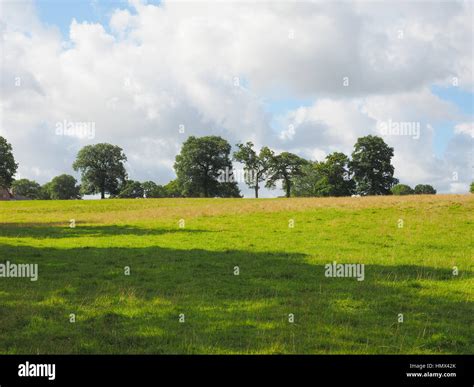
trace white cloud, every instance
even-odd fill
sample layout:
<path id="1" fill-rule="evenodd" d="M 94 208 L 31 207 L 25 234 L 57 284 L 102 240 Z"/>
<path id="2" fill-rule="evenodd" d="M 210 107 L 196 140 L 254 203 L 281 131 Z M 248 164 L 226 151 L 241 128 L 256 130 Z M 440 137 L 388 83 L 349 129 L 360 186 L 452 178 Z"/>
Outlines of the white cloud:
<path id="1" fill-rule="evenodd" d="M 472 122 L 468 122 L 464 123 L 464 122 L 456 125 L 454 131 L 458 134 L 465 134 L 469 136 L 474 137 L 474 123 Z"/>
<path id="2" fill-rule="evenodd" d="M 458 122 L 451 146 L 457 146 L 458 137 L 464 135 L 467 118 L 448 103 L 431 94 L 430 87 L 435 83 L 449 85 L 455 75 L 459 80 L 459 87 L 472 91 L 472 30 L 469 14 L 472 10 L 471 3 L 432 3 L 404 2 L 400 4 L 365 2 L 266 3 L 165 2 L 158 6 L 134 2 L 135 10 L 117 9 L 112 13 L 109 22 L 110 32 L 100 24 L 71 21 L 69 39 L 64 42 L 57 28 L 47 27 L 39 21 L 31 3 L 3 2 L 0 26 L 3 61 L 2 78 L 2 123 L 0 131 L 14 146 L 21 173 L 44 182 L 56 174 L 68 172 L 78 150 L 85 144 L 104 141 L 121 145 L 128 155 L 130 176 L 137 179 L 154 179 L 163 184 L 173 177 L 172 164 L 181 143 L 189 135 L 215 134 L 225 136 L 232 143 L 251 140 L 259 146 L 268 144 L 276 149 L 291 150 L 311 159 L 339 149 L 349 154 L 358 136 L 376 133 L 379 120 L 418 121 L 423 125 L 420 140 L 393 137 L 386 140 L 395 148 L 397 173 L 408 182 L 437 182 L 446 193 L 453 188 L 447 176 L 454 167 L 465 164 L 469 149 L 456 156 L 450 150 L 442 160 L 433 156 L 433 132 L 426 129 L 428 124 L 437 129 L 444 119 Z M 264 101 L 267 96 L 290 98 L 313 98 L 314 104 L 284 113 L 280 120 L 284 130 L 278 132 L 271 127 L 273 117 L 265 111 Z M 62 121 L 95 122 L 95 139 L 54 136 L 55 122 Z M 462 173 L 462 184 L 471 178 Z M 343 84 L 343 77 L 348 77 L 348 87 Z M 21 79 L 21 86 L 14 85 L 17 78 Z M 179 133 L 180 124 L 186 133 Z"/>

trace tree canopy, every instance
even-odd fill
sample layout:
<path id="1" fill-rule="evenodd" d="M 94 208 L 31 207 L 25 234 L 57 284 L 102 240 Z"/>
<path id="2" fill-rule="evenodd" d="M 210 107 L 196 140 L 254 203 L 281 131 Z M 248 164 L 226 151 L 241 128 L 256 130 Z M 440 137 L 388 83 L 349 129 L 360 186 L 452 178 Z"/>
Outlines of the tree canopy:
<path id="1" fill-rule="evenodd" d="M 283 152 L 280 154 L 272 157 L 269 170 L 269 176 L 266 185 L 269 188 L 274 188 L 278 180 L 282 180 L 282 185 L 287 197 L 290 197 L 292 184 L 294 179 L 302 174 L 302 168 L 307 162 L 306 160 L 290 152 Z"/>
<path id="2" fill-rule="evenodd" d="M 118 195 L 119 198 L 143 198 L 144 196 L 144 189 L 141 183 L 137 181 L 131 180 L 127 180 L 123 185 Z"/>
<path id="3" fill-rule="evenodd" d="M 197 137 L 191 136 L 183 143 L 180 154 L 176 155 L 176 160 L 174 166 L 176 173 L 179 188 L 183 196 L 196 197 L 240 197 L 240 192 L 236 182 L 230 179 L 230 181 L 220 182 L 217 178 L 225 171 L 232 171 L 232 163 L 230 157 L 231 145 L 224 139 L 217 136 L 213 136 Z"/>
<path id="4" fill-rule="evenodd" d="M 350 169 L 357 187 L 357 193 L 364 195 L 387 195 L 391 194 L 391 188 L 398 183 L 398 179 L 394 178 L 394 168 L 390 161 L 394 155 L 393 149 L 387 145 L 381 137 L 369 135 L 364 137 L 359 138 L 355 144 L 351 162 L 349 164 Z"/>
<path id="5" fill-rule="evenodd" d="M 12 184 L 12 190 L 14 195 L 18 197 L 23 197 L 29 199 L 40 199 L 44 198 L 41 185 L 34 181 L 28 179 L 22 178 L 24 179 L 15 180 Z"/>
<path id="6" fill-rule="evenodd" d="M 417 194 L 436 194 L 436 190 L 430 185 L 426 184 L 419 184 L 415 186 L 414 193 Z"/>
<path id="7" fill-rule="evenodd" d="M 253 148 L 254 144 L 250 141 L 245 144 L 237 144 L 238 149 L 234 154 L 234 158 L 235 160 L 244 164 L 245 174 L 245 182 L 249 188 L 253 188 L 255 191 L 255 198 L 258 198 L 258 194 L 261 182 L 265 181 L 268 172 L 272 164 L 272 159 L 274 156 L 273 152 L 267 147 L 263 147 L 258 154 Z"/>
<path id="8" fill-rule="evenodd" d="M 0 136 L 0 188 L 10 188 L 14 180 L 14 176 L 17 170 L 18 165 L 15 161 L 11 144 L 7 142 L 7 141 L 4 137 Z"/>
<path id="9" fill-rule="evenodd" d="M 414 190 L 409 186 L 405 184 L 397 184 L 391 188 L 391 191 L 393 195 L 410 195 L 414 194 Z"/>
<path id="10" fill-rule="evenodd" d="M 309 161 L 307 164 L 302 166 L 301 171 L 301 175 L 295 177 L 292 184 L 291 195 L 297 197 L 317 197 L 330 196 L 331 188 L 327 178 L 324 174 L 321 162 L 314 161 Z"/>
<path id="11" fill-rule="evenodd" d="M 120 186 L 126 181 L 127 174 L 123 163 L 128 160 L 120 147 L 105 143 L 100 143 L 95 145 L 89 145 L 82 148 L 79 152 L 76 160 L 73 165 L 74 170 L 81 171 L 82 179 L 82 192 L 85 194 L 93 194 L 100 193 L 102 200 L 107 192 L 112 195 L 118 194 Z"/>
<path id="12" fill-rule="evenodd" d="M 144 191 L 144 196 L 147 198 L 159 198 L 166 197 L 167 195 L 166 188 L 161 185 L 159 185 L 152 181 L 147 181 L 143 183 L 142 182 L 142 186 Z"/>
<path id="13" fill-rule="evenodd" d="M 315 196 L 319 197 L 330 196 L 348 196 L 352 194 L 354 190 L 354 182 L 350 177 L 350 173 L 348 168 L 349 158 L 341 152 L 334 152 L 326 157 L 325 161 L 321 162 L 309 162 L 302 166 L 301 174 L 294 178 L 292 190 L 292 196 Z"/>
<path id="14" fill-rule="evenodd" d="M 176 178 L 165 185 L 159 185 L 152 181 L 141 182 L 129 179 L 125 169 L 126 155 L 119 146 L 106 143 L 85 146 L 78 153 L 72 168 L 81 172 L 81 186 L 72 175 L 64 174 L 57 176 L 41 187 L 37 182 L 26 179 L 15 181 L 13 177 L 18 165 L 13 157 L 12 146 L 0 136 L 0 188 L 11 188 L 16 196 L 31 199 L 79 199 L 84 194 L 100 194 L 102 200 L 107 193 L 112 198 L 212 197 L 241 197 L 236 175 L 242 177 L 244 182 L 253 190 L 257 199 L 262 185 L 273 190 L 280 181 L 286 196 L 349 196 L 355 193 L 362 195 L 381 195 L 436 194 L 436 190 L 429 184 L 417 184 L 414 189 L 405 184 L 398 184 L 391 161 L 395 151 L 379 137 L 370 135 L 357 139 L 351 159 L 342 152 L 333 152 L 320 161 L 311 161 L 289 152 L 276 153 L 267 146 L 262 147 L 258 153 L 251 141 L 237 144 L 232 158 L 244 165 L 244 175 L 233 169 L 230 144 L 220 136 L 189 137 L 183 144 L 174 164 Z M 474 191 L 474 182 L 469 190 Z"/>
<path id="15" fill-rule="evenodd" d="M 81 197 L 80 192 L 80 186 L 78 185 L 76 180 L 73 176 L 64 174 L 54 177 L 51 182 L 44 186 L 44 188 L 48 193 L 50 198 L 54 200 L 59 200 L 78 199 Z"/>

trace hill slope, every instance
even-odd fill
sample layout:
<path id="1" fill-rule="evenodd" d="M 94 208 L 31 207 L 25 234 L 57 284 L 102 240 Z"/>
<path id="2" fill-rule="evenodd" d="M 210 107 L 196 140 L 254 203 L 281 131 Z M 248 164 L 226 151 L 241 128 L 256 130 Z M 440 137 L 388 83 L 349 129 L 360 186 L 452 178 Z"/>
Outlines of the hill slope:
<path id="1" fill-rule="evenodd" d="M 0 353 L 473 353 L 473 224 L 474 195 L 439 195 L 433 196 L 302 199 L 179 199 L 0 202 L 0 262 L 38 263 L 39 273 L 37 282 L 24 278 L 0 278 Z M 365 264 L 365 279 L 325 277 L 325 265 L 334 263 Z M 458 268 L 458 274 L 453 276 L 453 266 Z"/>

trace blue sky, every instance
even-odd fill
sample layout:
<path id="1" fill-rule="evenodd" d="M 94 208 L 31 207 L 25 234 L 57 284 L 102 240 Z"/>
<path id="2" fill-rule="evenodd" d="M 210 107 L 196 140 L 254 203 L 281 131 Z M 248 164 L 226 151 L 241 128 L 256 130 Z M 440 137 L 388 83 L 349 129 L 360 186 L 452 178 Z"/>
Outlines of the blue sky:
<path id="1" fill-rule="evenodd" d="M 118 8 L 127 9 L 133 14 L 134 10 L 129 4 L 127 0 L 112 1 L 108 0 L 82 0 L 76 0 L 65 2 L 58 0 L 36 1 L 39 16 L 42 22 L 48 25 L 57 26 L 65 40 L 68 38 L 70 25 L 73 18 L 80 22 L 100 23 L 109 33 L 108 21 L 113 11 Z M 279 98 L 277 93 L 264 99 L 265 110 L 275 118 L 270 122 L 276 129 L 281 130 L 277 118 L 294 109 L 304 106 L 310 106 L 314 101 L 309 98 L 292 98 L 288 96 Z M 457 106 L 459 110 L 472 120 L 474 112 L 474 94 L 463 90 L 458 87 L 450 87 L 432 86 L 432 93 L 440 98 Z M 434 147 L 433 151 L 438 156 L 442 155 L 449 140 L 453 135 L 453 130 L 456 122 L 446 121 L 436 127 Z M 148 4 L 159 4 L 160 1 L 147 0 Z"/>
<path id="2" fill-rule="evenodd" d="M 100 23 L 109 33 L 108 21 L 113 11 L 118 8 L 127 9 L 133 13 L 133 9 L 126 0 L 118 1 L 99 0 L 85 1 L 76 0 L 65 2 L 57 0 L 50 0 L 46 1 L 37 1 L 36 4 L 39 16 L 43 23 L 58 27 L 64 39 L 68 40 L 69 27 L 73 18 L 80 22 Z M 272 114 L 273 118 L 270 123 L 276 130 L 280 130 L 278 118 L 287 112 L 303 106 L 310 106 L 314 101 L 309 98 L 294 98 L 290 95 L 278 96 L 273 96 L 264 97 L 264 104 L 266 111 Z M 440 98 L 457 106 L 462 113 L 472 118 L 474 111 L 474 95 L 457 87 L 447 87 L 433 86 L 431 91 Z M 438 156 L 442 155 L 448 142 L 452 138 L 455 122 L 445 121 L 437 125 L 435 129 L 434 147 L 433 151 Z M 148 1 L 149 4 L 159 4 L 159 1 Z"/>
<path id="3" fill-rule="evenodd" d="M 453 104 L 472 121 L 474 113 L 474 94 L 463 90 L 458 87 L 447 87 L 433 86 L 431 91 L 440 98 Z M 440 156 L 444 151 L 447 143 L 453 136 L 453 129 L 457 122 L 448 121 L 443 122 L 436 128 L 434 142 L 434 151 L 437 156 Z"/>
<path id="4" fill-rule="evenodd" d="M 40 19 L 46 24 L 58 27 L 65 39 L 68 37 L 71 20 L 74 18 L 79 22 L 87 21 L 88 22 L 100 23 L 106 26 L 107 16 L 112 10 L 118 6 L 123 7 L 127 6 L 126 2 L 85 1 L 75 0 L 66 2 L 58 0 L 44 0 L 42 1 L 36 1 L 36 5 Z"/>
<path id="5" fill-rule="evenodd" d="M 253 141 L 257 147 L 267 145 L 276 150 L 294 152 L 304 157 L 319 160 L 335 150 L 349 153 L 358 137 L 377 133 L 377 125 L 383 121 L 419 122 L 422 129 L 421 141 L 395 133 L 385 139 L 395 150 L 394 164 L 397 177 L 407 184 L 431 183 L 442 192 L 464 192 L 472 180 L 470 161 L 472 151 L 470 131 L 473 118 L 471 19 L 469 3 L 426 2 L 408 1 L 402 3 L 384 2 L 376 9 L 368 2 L 313 3 L 229 2 L 207 3 L 171 1 L 159 10 L 122 1 L 45 1 L 23 0 L 9 3 L 0 16 L 6 38 L 5 77 L 25 76 L 22 93 L 7 89 L 3 126 L 1 130 L 17 150 L 22 174 L 43 183 L 60 173 L 73 173 L 70 166 L 78 149 L 88 143 L 112 142 L 122 147 L 129 158 L 131 178 L 165 183 L 174 177 L 173 160 L 186 135 L 176 135 L 178 126 L 185 123 L 188 135 L 220 135 L 234 145 L 239 141 Z M 56 121 L 93 122 L 97 129 L 94 139 L 56 136 L 53 129 Z M 342 88 L 339 79 L 352 73 L 356 78 L 349 89 Z M 461 87 L 441 87 L 450 83 L 454 75 L 459 77 Z M 71 24 L 74 19 L 79 23 L 74 25 L 73 42 L 68 42 Z M 397 33 L 399 26 L 405 26 L 405 38 L 401 41 Z M 52 35 L 40 25 L 51 26 L 61 33 Z M 106 38 L 95 23 L 100 25 L 116 39 Z M 459 172 L 460 181 L 450 179 L 454 171 Z M 237 76 L 241 79 L 238 85 L 230 81 Z M 125 78 L 132 81 L 127 87 L 123 87 Z M 429 123 L 434 130 L 426 130 Z"/>
<path id="6" fill-rule="evenodd" d="M 108 20 L 113 11 L 118 8 L 123 9 L 128 9 L 132 14 L 134 11 L 133 7 L 130 7 L 127 0 L 117 1 L 104 0 L 100 1 L 94 0 L 90 1 L 84 0 L 74 0 L 66 3 L 59 0 L 48 0 L 44 1 L 36 1 L 37 10 L 41 21 L 45 24 L 58 27 L 64 39 L 67 40 L 69 35 L 69 28 L 72 20 L 74 19 L 78 22 L 100 23 L 109 32 Z M 311 99 L 303 99 L 287 97 L 277 98 L 270 96 L 264 100 L 265 109 L 270 113 L 276 117 L 290 110 L 303 106 L 309 106 L 313 103 Z M 147 4 L 159 4 L 161 1 L 152 1 L 148 0 Z"/>

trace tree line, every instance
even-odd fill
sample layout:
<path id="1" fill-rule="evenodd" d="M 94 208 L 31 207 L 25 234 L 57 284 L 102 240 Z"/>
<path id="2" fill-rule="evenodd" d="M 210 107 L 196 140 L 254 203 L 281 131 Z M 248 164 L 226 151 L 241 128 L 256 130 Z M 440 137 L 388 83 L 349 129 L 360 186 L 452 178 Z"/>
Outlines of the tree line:
<path id="1" fill-rule="evenodd" d="M 42 186 L 33 180 L 14 178 L 18 165 L 15 161 L 12 148 L 5 138 L 0 137 L 0 187 L 11 191 L 17 198 L 34 199 L 79 199 L 84 195 L 100 194 L 101 198 L 151 198 L 178 197 L 242 197 L 238 185 L 239 181 L 245 182 L 258 198 L 261 187 L 273 189 L 280 183 L 286 197 L 325 197 L 329 196 L 435 194 L 436 190 L 431 185 L 419 184 L 413 189 L 407 185 L 399 183 L 394 176 L 394 168 L 391 162 L 394 152 L 381 137 L 369 135 L 357 140 L 350 158 L 342 152 L 333 152 L 321 161 L 311 161 L 289 152 L 276 153 L 267 146 L 257 150 L 252 142 L 238 143 L 233 154 L 229 142 L 218 136 L 189 137 L 183 144 L 180 153 L 176 156 L 174 166 L 176 178 L 164 185 L 149 181 L 141 182 L 129 179 L 125 166 L 127 158 L 121 147 L 106 143 L 87 145 L 79 151 L 72 167 L 82 175 L 80 185 L 73 176 L 65 174 L 56 177 Z M 238 176 L 233 166 L 234 161 L 241 163 L 243 173 Z"/>

